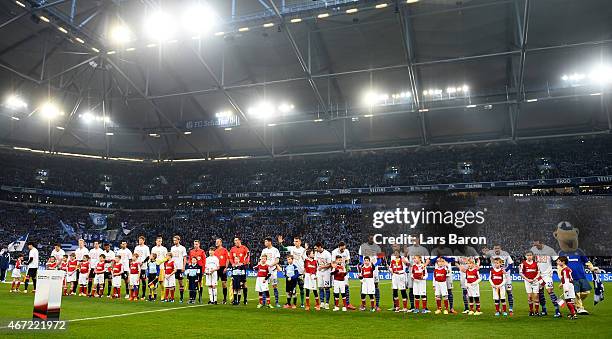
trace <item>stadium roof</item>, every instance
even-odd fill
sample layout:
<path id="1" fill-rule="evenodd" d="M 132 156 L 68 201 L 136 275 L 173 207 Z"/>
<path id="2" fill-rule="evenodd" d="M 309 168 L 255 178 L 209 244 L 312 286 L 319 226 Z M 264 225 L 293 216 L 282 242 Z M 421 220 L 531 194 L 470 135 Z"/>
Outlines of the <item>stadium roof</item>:
<path id="1" fill-rule="evenodd" d="M 173 36 L 163 20 L 143 29 L 143 21 L 159 10 L 160 1 L 22 0 L 0 2 L 0 96 L 18 95 L 28 107 L 0 106 L 0 144 L 88 154 L 169 159 L 253 155 L 278 155 L 528 138 L 558 135 L 610 133 L 610 92 L 612 80 L 612 7 L 607 0 L 438 0 L 404 1 L 220 0 L 200 1 L 217 14 L 216 25 L 197 37 L 177 27 Z M 162 1 L 162 10 L 178 22 L 195 1 Z M 118 44 L 110 38 L 117 27 L 130 28 L 129 42 Z M 49 120 L 42 117 L 49 99 L 65 113 Z M 207 126 L 235 121 L 219 114 L 226 111 L 239 121 L 239 126 Z M 192 25 L 213 22 L 192 10 Z M 159 42 L 147 37 L 151 31 L 157 31 Z"/>

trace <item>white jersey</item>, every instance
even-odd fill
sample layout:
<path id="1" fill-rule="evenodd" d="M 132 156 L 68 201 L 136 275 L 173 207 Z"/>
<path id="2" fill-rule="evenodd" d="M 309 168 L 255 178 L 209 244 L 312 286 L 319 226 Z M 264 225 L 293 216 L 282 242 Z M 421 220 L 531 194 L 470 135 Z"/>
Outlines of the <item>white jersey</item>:
<path id="1" fill-rule="evenodd" d="M 89 254 L 89 250 L 85 247 L 81 248 L 77 248 L 74 252 L 76 257 L 76 260 L 80 261 L 83 260 L 84 255 L 88 255 Z"/>
<path id="2" fill-rule="evenodd" d="M 39 264 L 39 251 L 34 247 L 29 251 L 28 258 L 29 256 L 29 261 L 28 268 L 38 268 Z"/>
<path id="3" fill-rule="evenodd" d="M 157 263 L 160 263 L 164 261 L 167 253 L 168 253 L 168 250 L 163 246 L 154 246 L 151 250 L 151 254 L 156 254 L 156 259 Z"/>
<path id="4" fill-rule="evenodd" d="M 146 262 L 145 264 L 146 259 L 148 259 L 150 255 L 150 251 L 148 246 L 146 245 L 136 245 L 134 249 L 134 254 L 138 254 L 139 260 L 140 263 L 141 261 L 141 270 L 145 270 L 146 268 Z"/>
<path id="5" fill-rule="evenodd" d="M 341 256 L 346 267 L 350 262 L 350 252 L 346 249 L 342 252 L 341 253 L 338 247 L 331 252 L 332 261 L 333 260 L 334 262 L 337 256 Z"/>
<path id="6" fill-rule="evenodd" d="M 298 247 L 294 246 L 288 246 L 287 249 L 289 253 L 293 256 L 293 262 L 296 266 L 300 274 L 304 274 L 304 262 L 306 258 L 306 250 L 303 246 Z"/>
<path id="7" fill-rule="evenodd" d="M 184 268 L 184 262 L 186 255 L 187 257 L 187 252 L 185 247 L 179 244 L 177 247 L 176 245 L 171 247 L 171 251 L 173 259 L 175 262 L 175 266 L 177 270 L 183 270 Z"/>
<path id="8" fill-rule="evenodd" d="M 89 251 L 90 261 L 90 267 L 94 269 L 99 262 L 99 256 L 104 253 L 102 249 L 100 248 L 93 248 Z"/>
<path id="9" fill-rule="evenodd" d="M 206 258 L 205 267 L 205 272 L 211 272 L 216 270 L 219 269 L 219 258 L 213 255 Z"/>
<path id="10" fill-rule="evenodd" d="M 538 264 L 538 267 L 542 275 L 552 275 L 553 271 L 552 266 L 552 260 L 556 260 L 558 256 L 554 249 L 548 246 L 544 245 L 541 250 L 534 246 L 530 249 L 535 256 L 535 260 Z"/>
<path id="11" fill-rule="evenodd" d="M 123 249 L 118 249 L 117 254 L 121 256 L 121 263 L 123 267 L 123 271 L 129 271 L 130 261 L 132 258 L 132 252 L 127 248 Z"/>
<path id="12" fill-rule="evenodd" d="M 60 248 L 59 251 L 56 251 L 55 249 L 51 252 L 50 257 L 53 257 L 57 260 L 55 261 L 61 262 L 64 255 L 65 255 L 65 251 L 64 250 Z"/>
<path id="13" fill-rule="evenodd" d="M 264 248 L 261 253 L 261 256 L 266 255 L 267 257 L 266 265 L 270 266 L 270 272 L 276 272 L 276 267 L 274 264 L 279 262 L 280 258 L 280 253 L 278 249 L 274 247 L 269 247 L 271 248 Z"/>
<path id="14" fill-rule="evenodd" d="M 325 250 L 322 250 L 324 251 L 320 253 L 317 251 L 315 251 L 314 258 L 317 262 L 318 267 L 327 266 L 325 265 L 330 265 L 332 261 L 332 257 L 329 251 Z M 331 265 L 329 268 L 322 270 L 318 271 L 321 272 L 331 272 Z"/>
<path id="15" fill-rule="evenodd" d="M 115 253 L 111 250 L 107 251 L 105 251 L 101 252 L 105 255 L 105 261 L 106 259 L 107 263 L 105 267 L 108 268 L 110 265 L 109 261 L 111 261 L 115 259 Z"/>

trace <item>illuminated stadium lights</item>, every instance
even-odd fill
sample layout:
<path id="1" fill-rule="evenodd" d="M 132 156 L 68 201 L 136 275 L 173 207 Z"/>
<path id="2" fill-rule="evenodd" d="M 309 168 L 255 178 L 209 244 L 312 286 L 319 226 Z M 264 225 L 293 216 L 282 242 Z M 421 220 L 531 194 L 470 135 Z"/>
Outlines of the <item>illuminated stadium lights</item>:
<path id="1" fill-rule="evenodd" d="M 115 134 L 112 132 L 106 132 L 105 135 L 108 136 L 112 136 Z"/>
<path id="2" fill-rule="evenodd" d="M 537 102 L 539 100 L 537 99 L 528 99 L 525 101 L 529 103 L 533 102 Z"/>
<path id="3" fill-rule="evenodd" d="M 102 122 L 105 124 L 110 124 L 111 120 L 109 116 L 106 116 L 96 115 L 91 112 L 87 112 L 83 113 L 78 116 L 83 120 L 84 123 L 89 124 L 95 121 L 98 122 Z"/>
<path id="4" fill-rule="evenodd" d="M 264 26 L 262 27 L 266 28 L 273 27 L 274 25 L 274 23 L 266 23 L 262 25 Z"/>
<path id="5" fill-rule="evenodd" d="M 78 37 L 76 37 L 75 40 L 76 41 L 82 44 L 86 43 L 85 42 L 84 40 Z"/>
<path id="6" fill-rule="evenodd" d="M 320 19 L 329 17 L 331 15 L 328 13 L 322 13 L 318 15 L 318 16 L 316 17 Z"/>
<path id="7" fill-rule="evenodd" d="M 346 10 L 346 13 L 349 14 L 357 13 L 358 11 L 358 9 L 356 8 L 353 8 Z"/>
<path id="8" fill-rule="evenodd" d="M 596 83 L 601 84 L 612 82 L 612 67 L 607 66 L 603 65 L 598 65 L 590 72 L 588 77 L 592 81 Z"/>
<path id="9" fill-rule="evenodd" d="M 190 131 L 186 131 L 182 134 L 186 135 L 190 135 L 193 133 Z"/>
<path id="10" fill-rule="evenodd" d="M 111 55 L 116 54 L 116 51 L 112 50 L 110 51 L 109 52 L 108 50 L 107 55 Z"/>
<path id="11" fill-rule="evenodd" d="M 56 126 L 56 129 L 60 130 L 64 130 L 65 128 L 61 126 Z"/>
<path id="12" fill-rule="evenodd" d="M 363 116 L 366 118 L 371 118 L 374 116 L 371 114 L 367 114 Z"/>
<path id="13" fill-rule="evenodd" d="M 230 131 L 233 129 L 231 127 L 227 127 L 223 129 L 226 131 Z"/>
<path id="14" fill-rule="evenodd" d="M 207 6 L 199 4 L 196 4 L 185 12 L 183 16 L 183 25 L 185 29 L 191 33 L 202 34 L 209 33 L 213 27 L 217 25 L 218 20 L 218 16 L 212 9 Z"/>
<path id="15" fill-rule="evenodd" d="M 382 3 L 377 5 L 374 7 L 377 9 L 382 9 L 387 7 L 389 5 L 386 3 Z"/>
<path id="16" fill-rule="evenodd" d="M 411 4 L 419 2 L 419 0 L 406 0 L 406 3 Z"/>
<path id="17" fill-rule="evenodd" d="M 422 112 L 427 112 L 430 110 L 426 108 L 422 108 L 424 109 L 420 109 L 417 111 Z"/>
<path id="18" fill-rule="evenodd" d="M 213 34 L 216 36 L 223 36 L 225 33 L 226 32 L 220 31 Z"/>
<path id="19" fill-rule="evenodd" d="M 146 47 L 148 48 L 152 48 L 157 46 L 157 44 L 153 43 L 149 43 L 151 44 L 147 44 Z"/>
<path id="20" fill-rule="evenodd" d="M 160 135 L 156 133 L 150 133 L 148 134 L 150 137 L 159 138 L 160 136 Z"/>
<path id="21" fill-rule="evenodd" d="M 469 104 L 471 105 L 467 105 L 466 108 L 474 108 L 478 106 L 474 104 Z"/>
<path id="22" fill-rule="evenodd" d="M 370 107 L 376 105 L 384 103 L 389 99 L 389 95 L 384 93 L 378 93 L 374 91 L 370 91 L 365 94 L 363 99 L 365 104 Z"/>
<path id="23" fill-rule="evenodd" d="M 242 27 L 237 30 L 240 32 L 244 32 L 249 31 L 249 27 Z"/>
<path id="24" fill-rule="evenodd" d="M 277 126 L 277 124 L 275 123 L 271 123 L 266 126 L 271 127 Z"/>
<path id="25" fill-rule="evenodd" d="M 314 119 L 313 122 L 321 122 L 324 120 L 320 118 L 318 119 Z"/>
<path id="26" fill-rule="evenodd" d="M 97 53 L 101 52 L 100 51 L 100 50 L 94 47 L 90 48 L 93 49 L 91 50 Z"/>
<path id="27" fill-rule="evenodd" d="M 86 113 L 80 115 L 80 117 L 85 123 L 89 123 L 95 120 L 95 116 L 91 113 L 90 112 L 86 112 Z"/>
<path id="28" fill-rule="evenodd" d="M 47 17 L 43 16 L 39 16 L 39 18 L 43 21 L 47 23 L 51 22 L 50 21 Z"/>
<path id="29" fill-rule="evenodd" d="M 110 37 L 113 42 L 119 44 L 123 44 L 128 43 L 131 39 L 132 35 L 130 30 L 127 26 L 123 25 L 118 25 L 114 27 L 113 27 L 110 33 Z"/>
<path id="30" fill-rule="evenodd" d="M 268 102 L 262 102 L 257 105 L 250 108 L 248 110 L 249 115 L 253 116 L 256 118 L 262 119 L 266 119 L 270 117 L 275 114 L 275 109 L 273 105 Z"/>
<path id="31" fill-rule="evenodd" d="M 6 99 L 5 104 L 9 109 L 14 110 L 22 109 L 27 108 L 27 104 L 23 99 L 18 96 L 13 94 L 14 95 L 9 95 Z"/>
<path id="32" fill-rule="evenodd" d="M 61 113 L 58 107 L 52 102 L 45 102 L 40 109 L 42 116 L 50 120 L 53 119 L 61 114 Z"/>
<path id="33" fill-rule="evenodd" d="M 171 16 L 161 11 L 157 11 L 148 16 L 145 21 L 145 31 L 150 39 L 157 41 L 166 41 L 170 39 L 174 34 L 176 28 Z"/>
<path id="34" fill-rule="evenodd" d="M 20 118 L 13 116 L 11 116 L 11 119 L 17 121 L 21 120 L 20 119 Z"/>
<path id="35" fill-rule="evenodd" d="M 292 111 L 295 107 L 293 104 L 283 103 L 278 108 L 278 110 L 282 113 L 288 113 Z"/>
<path id="36" fill-rule="evenodd" d="M 289 21 L 292 23 L 297 23 L 302 22 L 302 19 L 300 18 L 294 18 Z"/>
<path id="37" fill-rule="evenodd" d="M 69 33 L 68 32 L 66 29 L 61 26 L 59 26 L 58 29 L 59 31 L 65 34 Z"/>
<path id="38" fill-rule="evenodd" d="M 457 92 L 456 88 L 452 87 L 450 87 L 446 89 L 446 93 L 451 94 L 453 94 Z"/>
<path id="39" fill-rule="evenodd" d="M 15 1 L 16 4 L 21 7 L 25 8 L 26 6 L 25 4 L 19 1 Z"/>
<path id="40" fill-rule="evenodd" d="M 128 51 L 128 52 L 136 50 L 136 48 L 132 47 L 128 48 L 124 51 Z"/>

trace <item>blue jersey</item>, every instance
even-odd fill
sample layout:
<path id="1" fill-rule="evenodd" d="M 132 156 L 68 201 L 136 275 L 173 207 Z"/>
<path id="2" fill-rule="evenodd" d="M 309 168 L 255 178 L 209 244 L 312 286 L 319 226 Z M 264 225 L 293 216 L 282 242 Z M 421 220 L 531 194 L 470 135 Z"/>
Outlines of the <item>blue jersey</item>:
<path id="1" fill-rule="evenodd" d="M 572 276 L 573 280 L 586 279 L 585 264 L 589 261 L 587 257 L 581 256 L 572 255 L 568 257 L 568 266 L 572 271 Z"/>
<path id="2" fill-rule="evenodd" d="M 284 271 L 286 278 L 297 279 L 299 275 L 299 272 L 297 267 L 295 264 L 291 264 L 286 266 Z"/>
<path id="3" fill-rule="evenodd" d="M 152 274 L 159 274 L 159 265 L 157 265 L 155 261 L 149 261 L 147 264 L 147 274 L 151 275 Z"/>

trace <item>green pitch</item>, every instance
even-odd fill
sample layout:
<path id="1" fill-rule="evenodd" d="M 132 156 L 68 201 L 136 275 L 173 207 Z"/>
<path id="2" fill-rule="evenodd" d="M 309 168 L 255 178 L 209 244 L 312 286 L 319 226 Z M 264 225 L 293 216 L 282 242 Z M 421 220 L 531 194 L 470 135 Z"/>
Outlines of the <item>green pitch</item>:
<path id="1" fill-rule="evenodd" d="M 212 305 L 165 304 L 157 302 L 131 302 L 124 300 L 94 299 L 74 296 L 64 297 L 62 302 L 61 319 L 68 321 L 67 331 L 41 332 L 12 332 L 5 328 L 0 330 L 0 336 L 20 338 L 37 337 L 89 337 L 140 338 L 227 337 L 248 336 L 252 338 L 259 337 L 366 337 L 370 338 L 437 337 L 487 338 L 492 337 L 573 337 L 582 338 L 609 337 L 612 332 L 612 301 L 605 301 L 594 307 L 591 295 L 585 304 L 592 314 L 588 316 L 580 316 L 578 320 L 553 319 L 549 300 L 547 300 L 550 316 L 543 318 L 529 318 L 523 283 L 515 283 L 515 293 L 514 316 L 510 318 L 498 318 L 494 316 L 494 308 L 488 283 L 481 283 L 481 301 L 484 314 L 480 316 L 420 314 L 398 314 L 385 310 L 392 306 L 390 281 L 381 281 L 381 313 L 355 311 L 335 312 L 328 310 L 306 312 L 302 309 L 289 310 L 281 309 L 257 309 L 257 295 L 254 290 L 254 279 L 249 282 L 249 302 L 248 306 Z M 33 294 L 17 294 L 9 293 L 10 284 L 1 284 L 0 289 L 0 321 L 5 327 L 11 319 L 25 320 L 32 317 Z M 351 281 L 351 300 L 354 305 L 359 305 L 359 281 Z M 454 292 L 456 309 L 460 311 L 463 307 L 460 288 L 457 282 Z M 435 303 L 430 282 L 428 282 L 428 308 L 435 310 Z M 284 280 L 278 288 L 284 304 Z M 565 307 L 564 316 L 569 311 Z M 220 300 L 223 294 L 219 290 Z"/>

